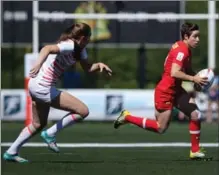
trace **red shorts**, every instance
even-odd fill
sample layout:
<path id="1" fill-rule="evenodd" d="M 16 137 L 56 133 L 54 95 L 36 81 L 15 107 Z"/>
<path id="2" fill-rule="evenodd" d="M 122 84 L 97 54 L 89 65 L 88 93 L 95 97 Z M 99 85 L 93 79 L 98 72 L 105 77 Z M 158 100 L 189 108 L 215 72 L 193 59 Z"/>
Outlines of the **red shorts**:
<path id="1" fill-rule="evenodd" d="M 185 92 L 187 92 L 181 87 L 179 88 L 173 93 L 168 93 L 165 91 L 158 88 L 155 88 L 154 100 L 155 108 L 158 110 L 172 110 L 172 109 L 176 104 L 176 100 L 179 96 Z"/>

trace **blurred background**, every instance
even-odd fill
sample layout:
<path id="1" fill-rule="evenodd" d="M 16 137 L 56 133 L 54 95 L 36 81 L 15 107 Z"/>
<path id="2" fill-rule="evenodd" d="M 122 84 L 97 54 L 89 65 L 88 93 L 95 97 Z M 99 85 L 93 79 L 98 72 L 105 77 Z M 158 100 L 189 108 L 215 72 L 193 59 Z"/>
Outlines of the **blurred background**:
<path id="1" fill-rule="evenodd" d="M 57 135 L 58 144 L 61 149 L 61 153 L 57 155 L 49 152 L 39 135 L 35 136 L 21 151 L 22 155 L 33 162 L 21 168 L 15 164 L 8 164 L 2 160 L 2 174 L 19 175 L 33 175 L 44 174 L 48 175 L 73 174 L 81 175 L 94 174 L 111 175 L 115 174 L 138 175 L 146 173 L 156 175 L 162 174 L 175 175 L 196 174 L 194 175 L 218 174 L 218 157 L 219 89 L 219 21 L 212 18 L 198 19 L 188 19 L 160 18 L 165 15 L 190 14 L 210 14 L 215 15 L 219 13 L 219 1 L 107 1 L 1 1 L 1 19 L 2 23 L 1 38 L 1 132 L 1 143 L 2 151 L 6 150 L 11 144 L 20 132 L 27 120 L 31 119 L 30 107 L 31 102 L 26 89 L 29 70 L 41 48 L 47 44 L 55 43 L 64 29 L 75 22 L 86 22 L 92 27 L 92 40 L 88 47 L 89 60 L 93 62 L 101 61 L 109 65 L 113 71 L 113 76 L 109 78 L 99 73 L 87 75 L 81 69 L 80 64 L 66 71 L 56 87 L 66 90 L 83 101 L 88 106 L 90 113 L 86 120 L 80 124 L 69 127 Z M 191 83 L 184 82 L 183 86 L 196 100 L 199 107 L 203 114 L 202 134 L 201 139 L 202 146 L 207 147 L 208 153 L 215 158 L 213 162 L 192 162 L 188 161 L 190 142 L 188 126 L 188 122 L 185 118 L 184 114 L 176 109 L 173 110 L 171 126 L 164 135 L 156 135 L 131 125 L 127 125 L 118 130 L 113 129 L 113 120 L 117 118 L 122 109 L 127 109 L 134 115 L 145 117 L 154 118 L 154 89 L 162 74 L 164 61 L 171 46 L 175 41 L 180 40 L 180 25 L 186 21 L 199 24 L 201 35 L 201 41 L 199 47 L 193 50 L 192 64 L 196 72 L 209 67 L 215 69 L 215 80 L 211 88 L 205 92 L 195 92 Z M 157 14 L 158 18 L 151 20 L 144 18 L 133 19 L 132 17 L 120 19 L 86 19 L 72 18 L 77 14 L 85 14 L 88 18 L 93 14 L 112 15 L 137 15 Z M 48 127 L 65 115 L 65 112 L 51 108 Z"/>
<path id="2" fill-rule="evenodd" d="M 110 79 L 100 74 L 86 75 L 78 65 L 66 72 L 58 84 L 58 88 L 69 89 L 74 93 L 74 89 L 79 90 L 79 94 L 83 92 L 81 97 L 90 107 L 95 116 L 97 111 L 91 106 L 99 105 L 104 106 L 100 114 L 106 116 L 110 115 L 108 108 L 115 111 L 111 114 L 118 114 L 122 108 L 130 108 L 143 115 L 153 115 L 153 90 L 156 84 L 160 79 L 163 69 L 164 60 L 172 43 L 180 39 L 180 25 L 186 21 L 195 22 L 200 26 L 201 36 L 200 46 L 193 51 L 193 65 L 195 72 L 208 67 L 214 68 L 215 74 L 219 74 L 218 48 L 219 40 L 218 20 L 214 20 L 214 24 L 208 22 L 211 20 L 187 20 L 165 19 L 147 20 L 149 19 L 121 19 L 117 20 L 113 19 L 101 19 L 97 20 L 91 19 L 38 18 L 38 20 L 32 16 L 35 8 L 43 16 L 47 16 L 56 13 L 56 17 L 63 14 L 84 14 L 97 13 L 106 14 L 110 13 L 123 14 L 177 14 L 181 13 L 190 14 L 206 14 L 212 12 L 216 14 L 219 10 L 219 3 L 215 1 L 215 7 L 210 9 L 208 2 L 162 1 L 129 2 L 123 1 L 99 2 L 91 1 L 87 2 L 79 1 L 70 2 L 52 1 L 43 1 L 34 6 L 33 2 L 19 1 L 2 1 L 2 35 L 1 48 L 2 70 L 1 84 L 3 95 L 1 98 L 2 102 L 2 116 L 4 120 L 17 119 L 24 119 L 25 104 L 26 102 L 23 90 L 25 86 L 25 63 L 24 58 L 27 53 L 38 52 L 44 45 L 56 42 L 63 30 L 68 26 L 75 22 L 82 21 L 88 23 L 92 29 L 92 41 L 88 46 L 89 59 L 94 62 L 102 61 L 112 67 L 113 71 L 113 75 Z M 201 110 L 204 112 L 204 120 L 210 122 L 217 121 L 218 111 L 218 77 L 215 77 L 215 83 L 208 92 L 200 93 L 193 92 L 192 84 L 185 82 L 184 87 L 196 97 Z M 209 29 L 209 24 L 216 25 L 212 27 L 215 32 L 215 36 L 214 41 L 210 41 Z M 93 98 L 88 96 L 95 90 L 95 95 L 100 96 L 99 103 L 92 102 Z M 213 54 L 208 53 L 209 42 L 214 43 Z M 213 55 L 215 62 L 209 66 L 209 55 Z M 117 91 L 104 96 L 108 89 L 112 90 L 117 89 Z M 181 119 L 184 115 L 177 113 L 176 117 Z M 124 89 L 131 89 L 124 95 Z M 84 90 L 86 90 L 87 96 L 83 95 Z M 12 92 L 16 94 L 11 96 Z"/>

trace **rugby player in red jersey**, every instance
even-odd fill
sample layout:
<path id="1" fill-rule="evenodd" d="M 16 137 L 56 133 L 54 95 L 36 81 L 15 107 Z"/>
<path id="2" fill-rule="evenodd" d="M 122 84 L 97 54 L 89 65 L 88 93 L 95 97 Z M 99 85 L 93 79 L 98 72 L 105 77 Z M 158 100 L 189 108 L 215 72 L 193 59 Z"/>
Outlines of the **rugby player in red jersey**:
<path id="1" fill-rule="evenodd" d="M 158 133 L 163 133 L 168 129 L 169 123 L 171 119 L 171 115 L 173 107 L 177 108 L 189 117 L 189 131 L 191 136 L 191 140 L 190 159 L 196 159 L 205 158 L 205 154 L 200 147 L 199 143 L 200 137 L 200 131 L 201 127 L 200 122 L 201 116 L 201 112 L 199 111 L 194 99 L 183 89 L 181 85 L 182 81 L 190 81 L 195 83 L 198 85 L 205 84 L 208 82 L 206 77 L 202 78 L 197 75 L 192 69 L 191 64 L 191 49 L 196 48 L 200 40 L 199 37 L 200 34 L 198 25 L 190 23 L 184 23 L 181 27 L 181 34 L 182 40 L 176 42 L 172 46 L 165 60 L 164 65 L 164 69 L 163 73 L 162 78 L 157 85 L 155 89 L 154 99 L 155 107 L 155 120 L 147 118 L 134 116 L 130 114 L 127 110 L 123 110 L 120 115 L 114 123 L 114 128 L 117 128 L 122 125 L 127 123 L 131 123 L 136 125 L 144 129 Z"/>

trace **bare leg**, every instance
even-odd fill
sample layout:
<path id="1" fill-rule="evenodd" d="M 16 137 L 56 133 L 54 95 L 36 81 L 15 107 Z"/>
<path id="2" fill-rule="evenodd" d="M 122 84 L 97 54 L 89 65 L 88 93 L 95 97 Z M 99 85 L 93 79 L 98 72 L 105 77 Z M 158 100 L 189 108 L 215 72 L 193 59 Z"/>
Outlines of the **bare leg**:
<path id="1" fill-rule="evenodd" d="M 212 114 L 213 113 L 212 106 L 212 102 L 209 98 L 208 105 L 208 107 L 206 117 L 206 122 L 211 123 L 213 119 Z"/>
<path id="2" fill-rule="evenodd" d="M 45 126 L 47 122 L 47 119 L 50 107 L 44 103 L 41 103 L 34 101 L 32 103 L 32 108 L 33 122 L 22 130 L 20 134 L 17 138 L 9 148 L 4 155 L 4 158 L 7 160 L 20 162 L 25 161 L 23 162 L 28 161 L 17 156 L 12 156 L 18 154 L 19 150 L 22 146 L 25 143 L 33 136 Z M 11 155 L 11 158 L 10 156 Z M 13 159 L 15 160 L 12 160 Z"/>
<path id="3" fill-rule="evenodd" d="M 46 131 L 49 136 L 55 136 L 56 133 L 64 128 L 73 124 L 78 121 L 82 120 L 89 115 L 89 111 L 86 105 L 78 99 L 75 97 L 66 92 L 61 92 L 59 96 L 55 99 L 52 101 L 51 106 L 58 109 L 67 111 L 70 112 L 66 115 L 64 117 L 51 127 L 46 130 L 48 131 Z M 75 114 L 77 115 L 74 115 Z"/>

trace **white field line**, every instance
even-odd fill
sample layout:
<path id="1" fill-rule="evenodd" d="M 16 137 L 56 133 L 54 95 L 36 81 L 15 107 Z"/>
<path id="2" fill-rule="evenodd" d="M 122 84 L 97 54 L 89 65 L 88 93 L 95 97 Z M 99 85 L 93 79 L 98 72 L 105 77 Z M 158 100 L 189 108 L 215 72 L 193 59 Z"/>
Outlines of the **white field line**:
<path id="1" fill-rule="evenodd" d="M 191 144 L 190 143 L 182 142 L 171 142 L 169 143 L 62 143 L 56 144 L 60 147 L 67 148 L 119 148 L 119 147 L 123 148 L 142 147 L 190 147 Z M 44 143 L 32 142 L 24 144 L 24 147 L 46 147 L 48 146 Z M 201 143 L 201 146 L 206 147 L 219 147 L 219 143 Z M 1 145 L 1 147 L 7 147 L 11 145 L 13 143 L 9 142 L 2 142 Z"/>

